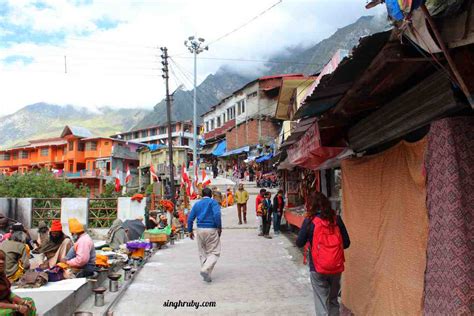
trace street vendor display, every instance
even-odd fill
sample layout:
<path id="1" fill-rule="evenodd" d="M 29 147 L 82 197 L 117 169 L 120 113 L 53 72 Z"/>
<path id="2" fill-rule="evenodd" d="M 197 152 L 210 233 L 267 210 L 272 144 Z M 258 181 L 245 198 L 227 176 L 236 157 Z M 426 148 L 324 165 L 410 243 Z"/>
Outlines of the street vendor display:
<path id="1" fill-rule="evenodd" d="M 144 240 L 133 240 L 135 241 L 130 241 L 126 243 L 127 249 L 131 252 L 131 256 L 133 259 L 133 257 L 142 259 L 144 258 L 145 250 L 148 250 L 152 248 L 152 246 L 151 242 Z"/>

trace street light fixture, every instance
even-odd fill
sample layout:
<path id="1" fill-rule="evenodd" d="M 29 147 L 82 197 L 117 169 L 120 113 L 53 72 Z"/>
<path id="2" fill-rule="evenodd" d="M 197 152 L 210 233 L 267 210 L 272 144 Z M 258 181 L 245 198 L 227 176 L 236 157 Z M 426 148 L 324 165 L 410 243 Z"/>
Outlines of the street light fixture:
<path id="1" fill-rule="evenodd" d="M 197 55 L 205 50 L 208 50 L 208 46 L 203 47 L 205 40 L 204 38 L 198 38 L 196 41 L 195 36 L 189 36 L 188 39 L 184 43 L 188 49 L 194 56 L 194 82 L 193 105 L 193 143 L 194 141 L 193 148 L 193 158 L 194 178 L 197 174 L 197 167 L 198 169 L 197 162 Z"/>

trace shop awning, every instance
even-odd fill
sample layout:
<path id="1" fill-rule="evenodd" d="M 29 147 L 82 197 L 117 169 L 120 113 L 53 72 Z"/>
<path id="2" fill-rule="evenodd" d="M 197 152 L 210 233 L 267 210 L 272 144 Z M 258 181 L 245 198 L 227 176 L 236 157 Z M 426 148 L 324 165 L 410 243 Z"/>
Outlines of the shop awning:
<path id="1" fill-rule="evenodd" d="M 211 154 L 218 157 L 223 155 L 226 151 L 226 142 L 225 140 L 218 143 L 218 144 L 214 149 Z"/>
<path id="2" fill-rule="evenodd" d="M 243 147 L 229 151 L 227 151 L 220 156 L 223 157 L 234 155 L 237 155 L 245 152 L 249 152 L 250 150 L 250 146 L 245 146 Z"/>
<path id="3" fill-rule="evenodd" d="M 290 164 L 313 170 L 319 169 L 319 168 L 324 162 L 337 156 L 344 151 L 346 147 L 335 147 L 323 146 L 321 140 L 321 136 L 317 122 L 315 122 L 306 132 L 300 139 L 300 140 L 288 149 L 288 161 Z"/>
<path id="4" fill-rule="evenodd" d="M 273 153 L 271 153 L 260 157 L 255 160 L 258 163 L 264 162 L 271 159 L 273 157 Z"/>
<path id="5" fill-rule="evenodd" d="M 203 155 L 208 155 L 212 154 L 214 150 L 215 150 L 218 145 L 218 143 L 211 143 L 213 144 L 208 144 L 206 145 L 200 150 L 200 154 Z"/>

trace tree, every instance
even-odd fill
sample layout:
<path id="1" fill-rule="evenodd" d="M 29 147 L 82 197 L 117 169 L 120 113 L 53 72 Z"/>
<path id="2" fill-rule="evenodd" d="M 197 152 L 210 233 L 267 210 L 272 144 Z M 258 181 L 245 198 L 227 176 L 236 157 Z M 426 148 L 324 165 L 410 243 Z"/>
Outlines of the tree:
<path id="1" fill-rule="evenodd" d="M 16 174 L 9 176 L 0 177 L 0 197 L 25 198 L 23 197 L 38 198 L 52 198 L 75 197 L 86 197 L 89 195 L 88 188 L 81 185 L 79 188 L 75 185 L 62 178 L 56 178 L 50 171 L 44 170 L 37 171 L 31 172 L 24 174 Z"/>

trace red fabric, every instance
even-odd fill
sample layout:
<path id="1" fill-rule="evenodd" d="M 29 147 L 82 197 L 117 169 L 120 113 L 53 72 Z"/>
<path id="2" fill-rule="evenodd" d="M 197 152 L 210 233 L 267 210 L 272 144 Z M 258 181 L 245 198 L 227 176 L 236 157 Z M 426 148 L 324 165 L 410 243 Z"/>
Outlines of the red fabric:
<path id="1" fill-rule="evenodd" d="M 143 194 L 137 194 L 139 193 L 135 194 L 134 194 L 131 199 L 132 201 L 136 201 L 141 202 L 143 200 L 144 196 Z"/>
<path id="2" fill-rule="evenodd" d="M 318 217 L 313 218 L 314 230 L 311 251 L 312 261 L 317 272 L 323 274 L 333 274 L 342 273 L 344 270 L 344 255 L 342 235 L 338 226 L 334 224 L 333 225 L 327 220 L 323 220 Z"/>
<path id="3" fill-rule="evenodd" d="M 285 220 L 290 224 L 295 226 L 299 228 L 301 228 L 303 222 L 305 217 L 299 214 L 289 211 L 285 211 L 284 214 Z"/>
<path id="4" fill-rule="evenodd" d="M 264 198 L 265 197 L 263 197 L 259 194 L 256 198 L 256 210 L 258 210 L 259 205 L 263 202 Z"/>
<path id="5" fill-rule="evenodd" d="M 62 232 L 62 225 L 60 221 L 61 220 L 53 220 L 51 226 L 50 231 L 53 232 Z"/>

